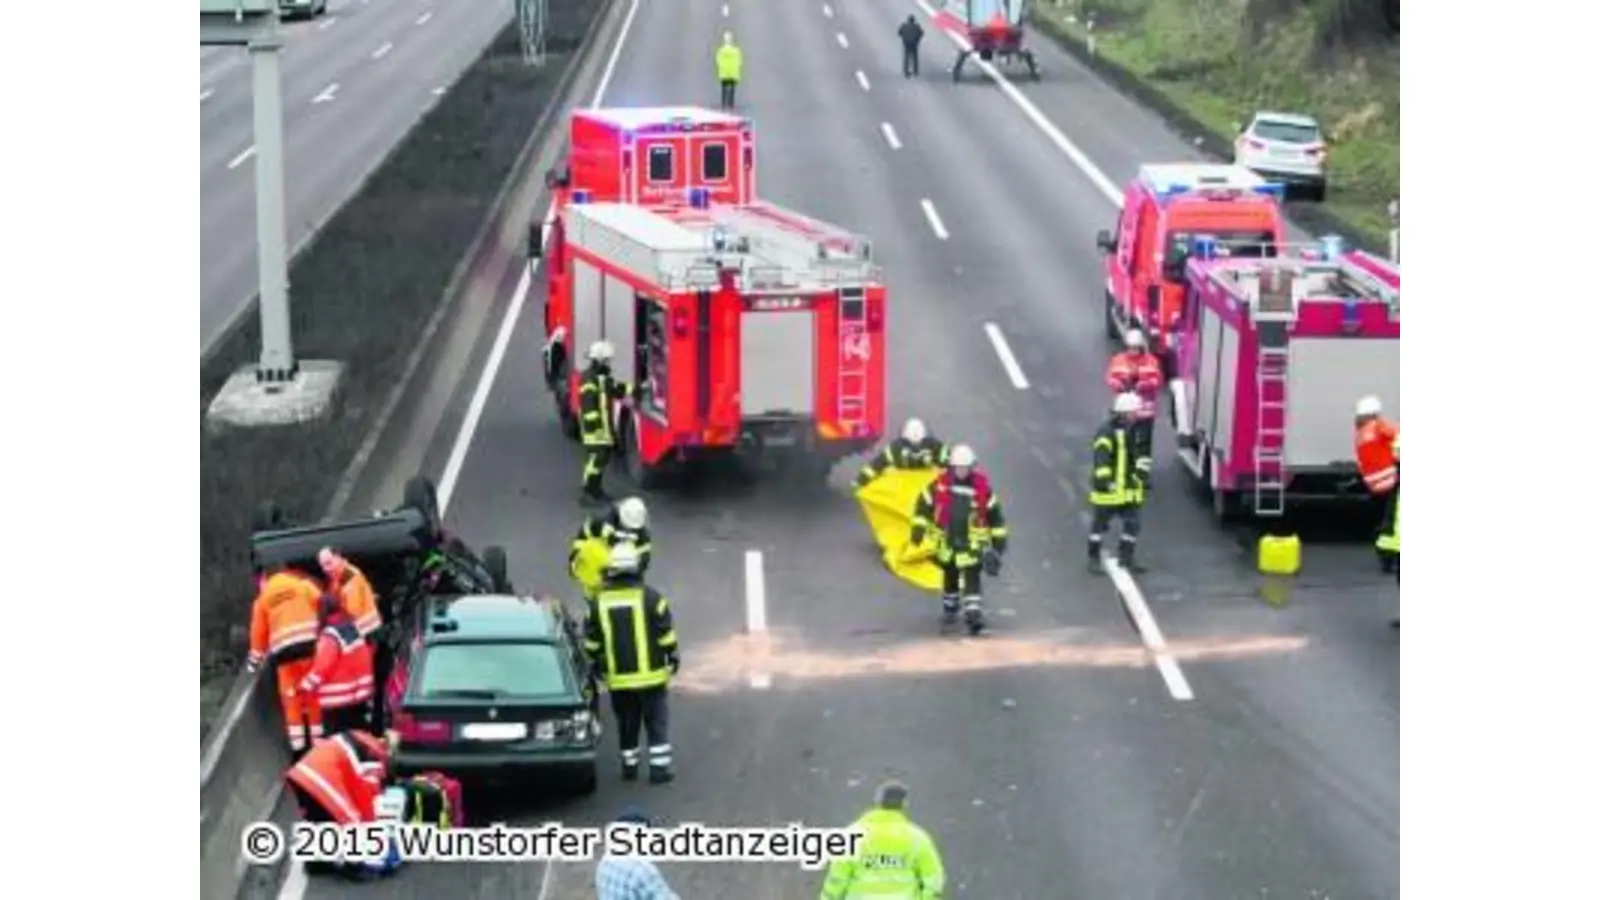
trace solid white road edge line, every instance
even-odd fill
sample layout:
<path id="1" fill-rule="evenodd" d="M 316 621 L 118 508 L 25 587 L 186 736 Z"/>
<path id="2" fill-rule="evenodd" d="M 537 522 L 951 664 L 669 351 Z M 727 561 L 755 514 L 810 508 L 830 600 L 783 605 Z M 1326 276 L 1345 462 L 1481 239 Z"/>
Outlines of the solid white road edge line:
<path id="1" fill-rule="evenodd" d="M 864 72 L 858 69 L 855 73 L 855 77 L 858 83 L 864 91 L 870 91 L 870 84 Z"/>
<path id="2" fill-rule="evenodd" d="M 767 633 L 767 614 L 763 551 L 751 549 L 745 552 L 745 586 L 746 632 L 753 637 Z M 770 673 L 752 672 L 749 677 L 750 687 L 757 689 L 766 689 L 772 686 Z"/>
<path id="3" fill-rule="evenodd" d="M 925 198 L 920 201 L 920 205 L 936 237 L 941 240 L 949 239 L 949 234 L 931 200 Z"/>
<path id="4" fill-rule="evenodd" d="M 1045 136 L 1116 207 L 1121 208 L 1122 196 L 1114 182 L 1075 144 L 1064 135 L 1016 86 L 991 64 L 974 56 L 969 60 L 980 68 Z M 971 50 L 971 44 L 963 36 L 939 29 L 961 50 Z M 926 0 L 915 0 L 918 6 L 931 18 L 938 14 Z"/>
<path id="5" fill-rule="evenodd" d="M 310 101 L 314 104 L 320 104 L 330 102 L 335 99 L 340 86 L 337 82 L 330 84 Z"/>
<path id="6" fill-rule="evenodd" d="M 393 48 L 392 42 L 385 42 L 372 53 L 372 59 L 377 60 L 382 58 L 390 52 Z"/>
<path id="7" fill-rule="evenodd" d="M 425 25 L 431 19 L 433 15 L 431 11 L 425 13 L 418 17 L 415 24 L 419 26 Z"/>
<path id="8" fill-rule="evenodd" d="M 848 49 L 849 45 L 848 40 L 842 32 L 838 32 L 836 35 L 836 39 L 840 47 Z"/>
<path id="9" fill-rule="evenodd" d="M 200 95 L 200 102 L 203 103 L 214 94 L 214 89 L 204 89 Z"/>
<path id="10" fill-rule="evenodd" d="M 1134 622 L 1135 626 L 1148 650 L 1154 655 L 1156 666 L 1173 698 L 1178 701 L 1191 701 L 1195 698 L 1192 690 L 1176 660 L 1167 651 L 1167 644 L 1158 624 L 1141 591 L 1129 572 L 1112 556 L 1103 559 L 1107 573 Z"/>
<path id="11" fill-rule="evenodd" d="M 232 159 L 226 166 L 230 170 L 235 169 L 243 164 L 255 155 L 256 149 L 253 144 Z"/>
<path id="12" fill-rule="evenodd" d="M 485 405 L 505 356 L 505 351 L 527 297 L 536 267 L 536 260 L 525 268 L 504 317 L 501 328 L 469 405 L 468 413 L 454 442 L 449 461 L 437 487 L 441 515 L 447 509 Z M 629 0 L 629 9 L 621 25 L 590 106 L 600 106 L 613 75 L 639 7 L 640 0 Z M 303 868 L 299 863 L 292 863 L 278 895 L 278 900 L 303 900 L 308 884 Z M 535 900 L 547 900 L 553 881 L 553 865 L 546 861 Z M 553 215 L 553 211 L 545 217 L 547 226 Z"/>
<path id="13" fill-rule="evenodd" d="M 831 5 L 825 3 L 822 7 L 822 10 L 825 17 L 832 18 L 834 14 L 834 12 Z"/>
<path id="14" fill-rule="evenodd" d="M 319 25 L 319 30 L 326 30 L 334 25 L 338 20 L 338 16 L 330 16 L 323 20 Z"/>
<path id="15" fill-rule="evenodd" d="M 901 149 L 902 145 L 892 125 L 886 122 L 881 124 L 882 131 L 886 141 L 892 149 L 898 150 Z"/>
<path id="16" fill-rule="evenodd" d="M 984 324 L 984 329 L 1001 363 L 1014 387 L 1019 390 L 1027 390 L 1031 386 L 1000 328 L 996 323 L 989 322 Z"/>

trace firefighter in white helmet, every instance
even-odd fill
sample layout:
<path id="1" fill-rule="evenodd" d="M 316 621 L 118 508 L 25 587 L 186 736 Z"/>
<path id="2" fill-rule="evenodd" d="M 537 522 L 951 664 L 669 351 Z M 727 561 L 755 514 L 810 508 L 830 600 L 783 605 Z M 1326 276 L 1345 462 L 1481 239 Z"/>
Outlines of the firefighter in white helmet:
<path id="1" fill-rule="evenodd" d="M 573 539 L 569 556 L 569 569 L 575 565 L 585 543 L 592 540 L 600 540 L 613 549 L 622 544 L 631 545 L 638 558 L 638 568 L 641 574 L 647 570 L 651 559 L 652 549 L 647 508 L 643 500 L 637 497 L 627 497 L 601 515 L 588 517 Z"/>
<path id="2" fill-rule="evenodd" d="M 582 491 L 584 500 L 599 502 L 609 499 L 603 488 L 603 477 L 617 444 L 616 421 L 616 405 L 631 398 L 631 386 L 618 381 L 609 370 L 614 348 L 607 340 L 593 342 L 587 353 L 588 365 L 581 376 L 578 401 L 580 438 L 584 449 Z"/>
<path id="3" fill-rule="evenodd" d="M 860 490 L 890 469 L 925 470 L 942 467 L 948 463 L 949 449 L 941 440 L 930 434 L 923 421 L 917 418 L 910 418 L 906 422 L 899 437 L 887 444 L 865 464 L 855 479 L 855 487 Z"/>
<path id="4" fill-rule="evenodd" d="M 1129 329 L 1124 338 L 1125 351 L 1112 356 L 1104 379 L 1114 395 L 1133 394 L 1141 402 L 1133 420 L 1134 432 L 1149 453 L 1153 444 L 1153 428 L 1163 380 L 1160 358 L 1149 351 L 1145 334 L 1137 329 Z"/>
<path id="5" fill-rule="evenodd" d="M 1384 418 L 1382 401 L 1376 396 L 1366 396 L 1357 401 L 1354 420 L 1357 464 L 1364 483 L 1370 494 L 1382 504 L 1382 516 L 1374 545 L 1382 570 L 1399 578 L 1400 568 L 1400 473 L 1399 426 Z"/>
<path id="6" fill-rule="evenodd" d="M 982 606 L 982 574 L 998 575 L 1009 536 L 1002 505 L 986 474 L 977 467 L 977 458 L 971 447 L 963 444 L 951 448 L 947 467 L 917 499 L 910 542 L 918 544 L 931 533 L 937 538 L 936 560 L 943 570 L 943 618 L 945 625 L 953 625 L 960 611 L 970 634 L 980 633 L 985 624 Z"/>
<path id="7" fill-rule="evenodd" d="M 1114 397 L 1111 416 L 1097 431 L 1093 439 L 1089 501 L 1092 507 L 1092 518 L 1087 547 L 1089 569 L 1097 573 L 1105 571 L 1102 559 L 1103 541 L 1114 519 L 1122 520 L 1117 557 L 1119 565 L 1132 572 L 1142 572 L 1145 568 L 1134 558 L 1141 525 L 1140 515 L 1149 484 L 1152 462 L 1147 446 L 1134 434 L 1141 405 L 1139 396 L 1127 391 Z"/>

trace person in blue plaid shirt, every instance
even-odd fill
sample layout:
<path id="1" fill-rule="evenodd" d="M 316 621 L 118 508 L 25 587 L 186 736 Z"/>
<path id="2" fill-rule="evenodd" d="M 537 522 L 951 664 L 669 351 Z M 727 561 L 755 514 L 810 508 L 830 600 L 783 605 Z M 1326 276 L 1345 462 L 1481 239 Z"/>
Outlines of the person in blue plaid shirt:
<path id="1" fill-rule="evenodd" d="M 680 900 L 651 860 L 640 857 L 606 855 L 598 864 L 595 877 L 597 900 Z M 635 808 L 626 811 L 617 817 L 616 823 L 630 823 L 648 826 L 652 823 L 644 812 Z"/>

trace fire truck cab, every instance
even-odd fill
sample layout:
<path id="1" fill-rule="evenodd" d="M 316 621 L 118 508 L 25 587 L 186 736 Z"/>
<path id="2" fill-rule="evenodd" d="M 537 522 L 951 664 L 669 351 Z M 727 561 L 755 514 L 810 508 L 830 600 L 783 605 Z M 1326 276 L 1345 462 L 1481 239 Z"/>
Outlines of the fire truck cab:
<path id="1" fill-rule="evenodd" d="M 1136 328 L 1145 333 L 1169 380 L 1172 376 L 1171 342 L 1183 304 L 1187 249 L 1197 235 L 1211 236 L 1218 256 L 1271 258 L 1285 239 L 1285 223 L 1281 208 L 1283 185 L 1268 182 L 1240 166 L 1208 163 L 1145 164 L 1125 189 L 1121 213 L 1114 231 L 1100 231 L 1095 242 L 1105 256 L 1105 326 L 1108 339 L 1120 341 L 1127 331 Z"/>
<path id="2" fill-rule="evenodd" d="M 665 205 L 684 203 L 690 189 L 704 189 L 714 203 L 733 204 L 747 203 L 755 199 L 755 165 L 754 138 L 749 118 L 696 107 L 670 107 L 577 109 L 570 115 L 569 156 L 565 168 L 552 169 L 546 176 L 555 209 L 562 207 L 576 190 L 586 191 L 590 202 Z"/>
<path id="3" fill-rule="evenodd" d="M 717 455 L 775 458 L 802 472 L 823 477 L 839 458 L 870 449 L 885 430 L 886 294 L 868 240 L 769 203 L 714 204 L 706 189 L 692 189 L 687 203 L 661 206 L 593 202 L 577 189 L 553 222 L 547 252 L 545 375 L 564 432 L 576 438 L 579 383 L 587 347 L 602 338 L 614 345 L 613 374 L 634 389 L 634 400 L 617 410 L 619 454 L 635 484 L 648 489 L 668 479 L 681 464 Z"/>

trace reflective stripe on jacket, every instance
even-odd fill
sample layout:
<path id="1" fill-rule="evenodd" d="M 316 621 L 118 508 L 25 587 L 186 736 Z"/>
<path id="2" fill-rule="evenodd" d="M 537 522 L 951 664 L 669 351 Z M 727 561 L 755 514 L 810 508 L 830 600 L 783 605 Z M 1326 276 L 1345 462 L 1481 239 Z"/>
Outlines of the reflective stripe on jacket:
<path id="1" fill-rule="evenodd" d="M 1157 400 L 1162 386 L 1162 373 L 1157 357 L 1149 353 L 1121 352 L 1112 357 L 1106 373 L 1106 383 L 1114 393 L 1132 392 L 1137 394 L 1141 401 L 1140 418 L 1149 418 L 1155 416 Z"/>
<path id="2" fill-rule="evenodd" d="M 586 446 L 615 446 L 614 403 L 628 396 L 629 391 L 626 386 L 617 381 L 608 370 L 591 367 L 584 372 L 579 389 L 579 425 L 582 444 Z"/>
<path id="3" fill-rule="evenodd" d="M 319 638 L 310 674 L 301 682 L 300 690 L 315 693 L 322 709 L 343 708 L 370 701 L 375 693 L 372 647 L 351 620 L 325 627 Z"/>
<path id="4" fill-rule="evenodd" d="M 344 609 L 352 618 L 362 636 L 371 636 L 382 626 L 382 619 L 377 604 L 375 592 L 369 579 L 356 566 L 346 563 L 338 581 L 336 589 Z"/>
<path id="5" fill-rule="evenodd" d="M 252 606 L 249 642 L 249 662 L 257 667 L 270 658 L 279 662 L 310 657 L 312 653 L 318 632 L 318 607 L 321 591 L 319 584 L 307 574 L 293 570 L 285 570 L 272 574 L 263 580 Z"/>
<path id="6" fill-rule="evenodd" d="M 1397 487 L 1399 476 L 1399 427 L 1379 417 L 1375 418 L 1357 427 L 1355 440 L 1358 466 L 1367 487 L 1373 494 L 1384 494 Z"/>
<path id="7" fill-rule="evenodd" d="M 346 825 L 366 823 L 376 821 L 375 801 L 381 791 L 387 764 L 387 749 L 379 740 L 364 732 L 352 731 L 316 741 L 311 748 L 286 774 L 286 780 L 299 787 L 322 807 L 336 823 Z"/>
<path id="8" fill-rule="evenodd" d="M 1131 436 L 1128 428 L 1114 420 L 1102 426 L 1096 434 L 1092 444 L 1093 456 L 1089 501 L 1093 506 L 1111 507 L 1142 503 L 1144 499 L 1144 486 L 1135 476 L 1137 472 L 1148 478 L 1152 465 L 1152 460 Z"/>
<path id="9" fill-rule="evenodd" d="M 669 605 L 665 597 L 653 589 L 634 580 L 608 582 L 589 604 L 585 633 L 585 650 L 601 667 L 609 690 L 634 690 L 666 685 L 671 677 L 670 661 L 677 651 L 678 641 Z"/>
<path id="10" fill-rule="evenodd" d="M 915 445 L 901 437 L 893 440 L 872 457 L 857 475 L 856 486 L 865 486 L 889 469 L 914 470 L 924 470 L 948 465 L 949 448 L 937 439 L 930 437 Z"/>
<path id="11" fill-rule="evenodd" d="M 852 826 L 864 834 L 855 856 L 837 858 L 830 863 L 820 900 L 889 900 L 941 900 L 946 879 L 940 855 L 931 837 L 899 810 L 875 809 L 860 817 Z"/>

